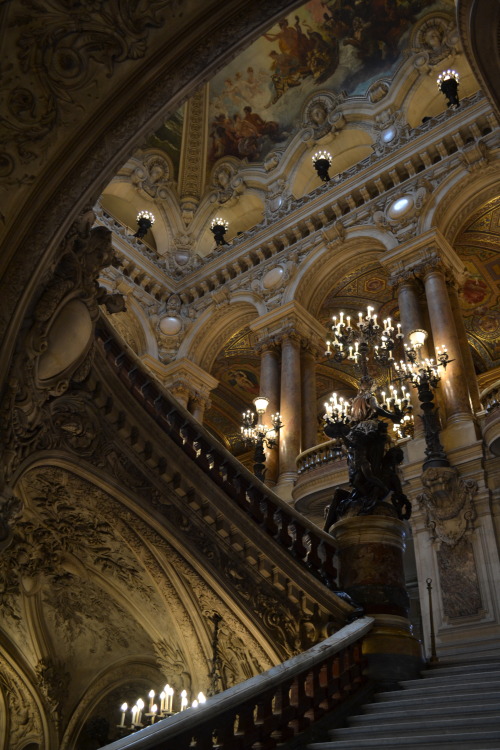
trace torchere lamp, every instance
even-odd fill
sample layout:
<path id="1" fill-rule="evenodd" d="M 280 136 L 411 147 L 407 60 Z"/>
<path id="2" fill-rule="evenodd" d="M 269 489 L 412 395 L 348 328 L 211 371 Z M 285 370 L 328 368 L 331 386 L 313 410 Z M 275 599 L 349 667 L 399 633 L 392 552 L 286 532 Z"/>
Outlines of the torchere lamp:
<path id="1" fill-rule="evenodd" d="M 330 153 L 326 151 L 317 151 L 312 157 L 313 165 L 319 177 L 323 182 L 327 182 L 330 180 L 329 171 L 332 161 L 332 157 Z"/>
<path id="2" fill-rule="evenodd" d="M 138 212 L 137 218 L 138 230 L 133 236 L 140 239 L 144 237 L 149 229 L 151 228 L 155 220 L 154 215 L 150 212 L 146 210 L 142 210 Z"/>
<path id="3" fill-rule="evenodd" d="M 405 345 L 405 359 L 395 364 L 396 380 L 409 382 L 417 391 L 423 414 L 422 418 L 426 445 L 425 452 L 427 458 L 424 462 L 423 468 L 449 466 L 449 462 L 439 437 L 440 427 L 437 411 L 434 402 L 433 390 L 437 387 L 441 379 L 438 368 L 442 366 L 444 370 L 451 361 L 445 346 L 436 348 L 437 361 L 431 358 L 421 359 L 420 351 L 427 337 L 427 332 L 421 328 L 409 333 L 410 345 Z"/>
<path id="4" fill-rule="evenodd" d="M 266 397 L 259 396 L 254 401 L 256 413 L 250 410 L 243 413 L 243 424 L 241 428 L 241 433 L 245 444 L 251 444 L 255 445 L 253 470 L 255 475 L 259 480 L 264 481 L 265 469 L 265 447 L 271 448 L 277 444 L 277 439 L 279 431 L 283 426 L 279 412 L 276 413 L 271 416 L 271 428 L 263 423 L 263 416 L 268 406 L 269 402 Z"/>
<path id="5" fill-rule="evenodd" d="M 437 79 L 437 85 L 439 90 L 443 93 L 447 100 L 448 107 L 454 109 L 458 108 L 460 103 L 458 95 L 459 75 L 454 69 L 449 69 L 442 72 Z"/>
<path id="6" fill-rule="evenodd" d="M 220 217 L 216 217 L 212 220 L 210 228 L 214 236 L 216 242 L 216 246 L 220 246 L 228 244 L 224 237 L 229 225 L 228 221 L 224 220 Z"/>

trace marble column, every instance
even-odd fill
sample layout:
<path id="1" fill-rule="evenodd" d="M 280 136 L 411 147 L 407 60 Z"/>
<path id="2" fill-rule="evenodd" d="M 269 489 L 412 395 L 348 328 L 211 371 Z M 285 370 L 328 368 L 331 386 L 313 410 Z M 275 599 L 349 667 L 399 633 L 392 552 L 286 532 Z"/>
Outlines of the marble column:
<path id="1" fill-rule="evenodd" d="M 419 293 L 416 279 L 405 279 L 397 288 L 401 327 L 406 341 L 409 342 L 409 333 L 418 329 L 425 330 L 424 317 L 419 298 Z M 423 425 L 422 421 L 419 417 L 421 410 L 416 389 L 410 386 L 409 388 L 411 395 L 411 404 L 413 408 L 414 422 L 414 438 L 423 438 L 424 434 Z M 421 354 L 424 358 L 428 356 L 428 347 L 425 343 L 421 350 Z"/>
<path id="2" fill-rule="evenodd" d="M 279 347 L 273 342 L 267 342 L 262 344 L 260 348 L 261 356 L 261 362 L 259 395 L 265 396 L 269 401 L 267 412 L 265 416 L 265 423 L 270 424 L 270 416 L 280 410 L 280 394 Z M 265 483 L 270 486 L 274 486 L 278 478 L 279 466 L 278 460 L 279 456 L 278 446 L 266 450 L 266 466 Z"/>
<path id="3" fill-rule="evenodd" d="M 308 343 L 301 350 L 301 378 L 302 390 L 301 394 L 302 402 L 302 443 L 301 450 L 304 451 L 318 444 L 317 403 L 316 374 L 316 353 L 314 348 Z"/>
<path id="4" fill-rule="evenodd" d="M 435 347 L 446 346 L 450 359 L 454 360 L 445 371 L 439 367 L 441 379 L 440 386 L 443 396 L 446 413 L 447 425 L 472 420 L 471 404 L 466 379 L 466 373 L 462 359 L 461 349 L 447 287 L 445 273 L 439 266 L 434 266 L 425 272 L 424 279 L 426 297 Z"/>
<path id="5" fill-rule="evenodd" d="M 482 407 L 479 396 L 479 390 L 471 350 L 469 345 L 458 294 L 458 290 L 455 284 L 451 283 L 448 286 L 448 292 L 453 313 L 466 377 L 471 402 L 474 412 L 482 411 Z"/>
<path id="6" fill-rule="evenodd" d="M 279 462 L 280 472 L 278 485 L 280 494 L 283 498 L 292 501 L 291 492 L 296 475 L 296 458 L 301 449 L 301 388 L 300 365 L 300 338 L 295 332 L 290 332 L 283 335 L 282 342 L 281 384 L 280 400 L 282 421 L 284 425 L 280 432 L 279 451 Z"/>

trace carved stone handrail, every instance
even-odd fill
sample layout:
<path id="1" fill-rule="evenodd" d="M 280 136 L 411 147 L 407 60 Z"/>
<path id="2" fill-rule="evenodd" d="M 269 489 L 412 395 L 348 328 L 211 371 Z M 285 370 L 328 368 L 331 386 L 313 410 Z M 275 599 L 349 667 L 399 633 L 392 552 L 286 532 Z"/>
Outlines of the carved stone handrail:
<path id="1" fill-rule="evenodd" d="M 142 407 L 159 426 L 206 475 L 213 482 L 255 522 L 311 574 L 331 589 L 337 589 L 334 560 L 336 550 L 331 537 L 276 495 L 257 479 L 159 385 L 147 372 L 133 353 L 125 351 L 115 337 L 108 323 L 101 319 L 97 329 L 97 337 L 108 363 L 114 370 L 120 381 Z"/>
<path id="2" fill-rule="evenodd" d="M 335 461 L 339 461 L 346 458 L 346 449 L 341 440 L 337 439 L 333 439 L 317 445 L 304 451 L 297 457 L 296 462 L 299 475 L 323 465 Z"/>
<path id="3" fill-rule="evenodd" d="M 226 750 L 239 750 L 256 746 L 269 748 L 291 739 L 306 729 L 315 721 L 330 713 L 348 697 L 354 694 L 366 681 L 363 671 L 362 640 L 372 627 L 373 618 L 365 617 L 349 625 L 310 649 L 269 670 L 208 699 L 204 705 L 186 710 L 174 716 L 107 745 L 101 750 L 186 750 L 222 747 Z"/>

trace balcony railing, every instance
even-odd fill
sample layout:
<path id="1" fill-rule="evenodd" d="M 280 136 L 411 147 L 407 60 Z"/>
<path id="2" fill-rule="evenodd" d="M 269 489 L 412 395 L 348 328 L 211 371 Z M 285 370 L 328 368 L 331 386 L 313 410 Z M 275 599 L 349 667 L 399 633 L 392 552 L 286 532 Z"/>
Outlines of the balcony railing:
<path id="1" fill-rule="evenodd" d="M 346 458 L 347 453 L 345 447 L 340 439 L 333 439 L 321 444 L 319 444 L 301 453 L 297 458 L 297 469 L 299 475 L 334 461 L 339 461 Z"/>
<path id="2" fill-rule="evenodd" d="M 482 426 L 483 439 L 491 453 L 496 456 L 500 456 L 500 383 L 497 376 L 495 381 L 486 386 L 482 391 L 480 395 L 482 404 L 486 413 L 484 419 Z"/>
<path id="3" fill-rule="evenodd" d="M 308 650 L 269 670 L 208 699 L 206 703 L 196 708 L 191 708 L 110 744 L 101 750 L 238 750 L 245 750 L 256 746 L 262 750 L 271 749 L 295 737 L 316 721 L 332 711 L 361 687 L 366 682 L 362 652 L 362 640 L 372 627 L 373 619 L 365 617 L 346 626 L 332 636 Z"/>

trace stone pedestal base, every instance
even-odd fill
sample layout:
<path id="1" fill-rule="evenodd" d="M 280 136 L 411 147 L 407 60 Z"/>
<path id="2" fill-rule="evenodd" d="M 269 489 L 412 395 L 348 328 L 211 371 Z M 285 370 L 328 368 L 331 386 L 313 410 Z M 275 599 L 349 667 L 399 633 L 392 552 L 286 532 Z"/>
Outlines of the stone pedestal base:
<path id="1" fill-rule="evenodd" d="M 364 640 L 363 651 L 368 658 L 370 676 L 380 682 L 391 683 L 417 676 L 422 666 L 421 644 L 412 634 L 408 616 L 409 600 L 404 583 L 403 554 L 406 531 L 404 523 L 391 515 L 370 515 L 345 518 L 333 526 L 332 533 L 339 548 L 339 576 L 340 588 L 348 593 L 357 604 L 363 606 L 365 613 L 375 619 L 374 627 Z"/>

